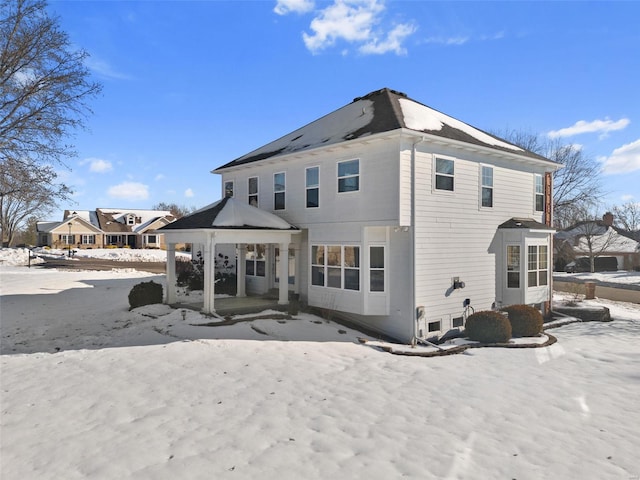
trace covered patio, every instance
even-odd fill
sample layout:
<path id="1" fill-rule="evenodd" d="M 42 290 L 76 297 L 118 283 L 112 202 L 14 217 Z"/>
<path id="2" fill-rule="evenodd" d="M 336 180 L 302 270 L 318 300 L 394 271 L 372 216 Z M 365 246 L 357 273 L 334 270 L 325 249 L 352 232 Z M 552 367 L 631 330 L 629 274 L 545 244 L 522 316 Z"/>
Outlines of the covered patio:
<path id="1" fill-rule="evenodd" d="M 248 244 L 276 245 L 280 252 L 288 252 L 290 245 L 300 230 L 279 217 L 256 207 L 250 206 L 231 197 L 227 197 L 163 227 L 157 231 L 164 234 L 167 248 L 166 301 L 169 305 L 177 304 L 176 283 L 175 250 L 176 244 L 185 243 L 200 245 L 204 261 L 204 288 L 202 312 L 209 314 L 217 313 L 222 314 L 222 310 L 228 310 L 231 305 L 235 306 L 234 313 L 254 302 L 253 297 L 247 297 L 245 260 Z M 226 299 L 215 299 L 215 267 L 216 245 L 235 245 L 237 260 L 236 270 L 237 286 L 237 297 Z M 277 305 L 286 306 L 289 302 L 289 286 L 286 280 L 279 282 Z M 287 261 L 280 261 L 278 274 L 280 279 L 289 279 L 289 266 Z M 219 313 L 216 305 L 219 301 L 223 307 Z M 247 299 L 243 306 L 240 299 Z"/>

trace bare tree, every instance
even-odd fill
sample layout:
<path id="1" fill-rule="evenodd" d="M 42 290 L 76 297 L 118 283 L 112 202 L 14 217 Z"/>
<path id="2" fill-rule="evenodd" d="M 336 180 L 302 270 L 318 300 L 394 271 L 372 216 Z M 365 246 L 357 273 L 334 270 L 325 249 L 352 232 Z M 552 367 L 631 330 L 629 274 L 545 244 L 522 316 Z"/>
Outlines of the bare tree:
<path id="1" fill-rule="evenodd" d="M 159 210 L 170 211 L 173 216 L 177 219 L 181 218 L 188 215 L 197 209 L 194 207 L 180 206 L 175 203 L 160 202 L 152 207 L 153 210 Z"/>
<path id="2" fill-rule="evenodd" d="M 562 143 L 559 139 L 550 139 L 546 136 L 515 130 L 498 133 L 498 135 L 514 144 L 564 165 L 565 166 L 554 173 L 554 190 L 553 194 L 554 214 L 554 225 L 559 228 L 565 228 L 577 222 L 586 210 L 590 210 L 596 205 L 601 194 L 600 167 L 596 160 L 574 145 Z"/>
<path id="3" fill-rule="evenodd" d="M 611 209 L 614 216 L 614 221 L 618 227 L 631 232 L 635 232 L 640 230 L 640 202 L 632 202 L 630 201 L 620 206 L 615 206 Z"/>
<path id="4" fill-rule="evenodd" d="M 0 173 L 0 225 L 2 232 L 2 244 L 9 246 L 13 243 L 17 231 L 30 216 L 49 213 L 55 205 L 55 198 L 67 198 L 71 192 L 64 184 L 55 184 L 56 173 L 50 165 L 40 166 L 36 168 L 30 168 L 27 164 L 9 159 L 3 163 Z"/>
<path id="5" fill-rule="evenodd" d="M 5 228 L 15 224 L 16 218 L 26 219 L 37 204 L 40 208 L 54 205 L 56 199 L 66 198 L 70 191 L 66 186 L 57 184 L 53 165 L 64 165 L 64 160 L 76 153 L 66 141 L 75 129 L 83 127 L 86 116 L 92 112 L 86 102 L 101 92 L 101 85 L 89 81 L 89 72 L 84 62 L 89 54 L 72 46 L 66 33 L 60 30 L 57 18 L 53 18 L 47 13 L 45 0 L 0 0 L 0 169 L 4 172 L 0 193 L 3 233 Z M 18 208 L 26 208 L 30 213 L 19 212 Z M 13 218 L 5 218 L 7 212 L 12 212 Z M 34 188 L 34 182 L 45 189 Z"/>

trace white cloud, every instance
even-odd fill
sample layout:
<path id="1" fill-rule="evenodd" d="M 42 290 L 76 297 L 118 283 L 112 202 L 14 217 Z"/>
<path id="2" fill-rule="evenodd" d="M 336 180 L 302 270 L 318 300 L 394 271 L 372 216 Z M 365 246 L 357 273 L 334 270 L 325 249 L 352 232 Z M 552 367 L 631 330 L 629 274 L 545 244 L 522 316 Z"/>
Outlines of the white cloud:
<path id="1" fill-rule="evenodd" d="M 108 194 L 110 197 L 131 200 L 143 200 L 149 197 L 148 186 L 137 182 L 123 182 L 123 183 L 113 186 L 108 189 Z"/>
<path id="2" fill-rule="evenodd" d="M 615 149 L 609 157 L 600 158 L 599 160 L 603 162 L 603 172 L 607 174 L 618 174 L 627 173 L 640 170 L 640 139 Z"/>
<path id="3" fill-rule="evenodd" d="M 280 15 L 285 15 L 291 12 L 298 13 L 306 13 L 312 11 L 314 8 L 315 4 L 313 0 L 277 0 L 274 12 Z"/>
<path id="4" fill-rule="evenodd" d="M 572 126 L 549 132 L 547 135 L 551 138 L 566 137 L 586 133 L 591 133 L 600 132 L 602 137 L 606 136 L 611 131 L 620 130 L 625 128 L 629 125 L 630 121 L 629 119 L 625 118 L 615 121 L 606 118 L 605 120 L 596 120 L 589 122 L 582 120 L 578 121 Z"/>
<path id="5" fill-rule="evenodd" d="M 88 57 L 85 61 L 86 66 L 92 71 L 98 75 L 112 79 L 121 80 L 126 80 L 130 79 L 130 76 L 123 73 L 117 71 L 107 62 L 96 58 Z"/>
<path id="6" fill-rule="evenodd" d="M 184 196 L 188 198 L 190 198 L 194 196 L 194 193 L 192 189 L 191 188 L 187 188 L 184 193 Z"/>
<path id="7" fill-rule="evenodd" d="M 406 49 L 402 47 L 402 43 L 405 39 L 416 31 L 415 26 L 408 24 L 400 24 L 388 33 L 386 39 L 380 42 L 378 40 L 374 40 L 362 46 L 359 50 L 361 53 L 368 54 L 383 54 L 389 52 L 394 52 L 398 55 L 406 55 Z"/>
<path id="8" fill-rule="evenodd" d="M 456 37 L 431 37 L 427 38 L 424 42 L 426 43 L 448 45 L 462 45 L 468 42 L 471 38 L 464 36 L 460 36 Z"/>
<path id="9" fill-rule="evenodd" d="M 359 52 L 366 54 L 378 54 L 392 52 L 405 55 L 406 51 L 400 44 L 417 29 L 409 23 L 395 25 L 392 29 L 380 26 L 383 20 L 382 15 L 385 9 L 383 0 L 335 0 L 332 4 L 319 11 L 316 17 L 311 21 L 310 28 L 313 33 L 303 32 L 303 39 L 306 46 L 313 54 L 335 45 L 340 40 L 359 45 Z"/>
<path id="10" fill-rule="evenodd" d="M 86 159 L 84 163 L 89 162 L 90 164 L 90 171 L 98 173 L 105 173 L 111 171 L 113 168 L 111 162 L 102 159 L 96 158 L 90 158 Z"/>

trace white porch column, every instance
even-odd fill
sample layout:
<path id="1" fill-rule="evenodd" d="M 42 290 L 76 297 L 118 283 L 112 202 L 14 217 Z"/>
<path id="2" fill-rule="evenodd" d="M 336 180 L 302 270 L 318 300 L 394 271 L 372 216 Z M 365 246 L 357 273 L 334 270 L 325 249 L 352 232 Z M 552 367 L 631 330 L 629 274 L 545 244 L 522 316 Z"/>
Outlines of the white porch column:
<path id="1" fill-rule="evenodd" d="M 279 246 L 280 257 L 279 286 L 279 296 L 278 305 L 288 305 L 288 280 L 289 276 L 288 255 L 288 242 L 286 243 L 280 243 Z"/>
<path id="2" fill-rule="evenodd" d="M 215 239 L 213 235 L 208 237 L 204 249 L 204 300 L 203 313 L 215 313 L 215 301 L 214 303 L 215 289 Z"/>
<path id="3" fill-rule="evenodd" d="M 175 304 L 177 299 L 176 294 L 176 275 L 175 252 L 176 243 L 168 243 L 166 246 L 167 251 L 166 272 L 166 303 L 170 305 Z"/>
<path id="4" fill-rule="evenodd" d="M 238 253 L 236 270 L 237 280 L 237 290 L 236 297 L 246 297 L 246 276 L 245 272 L 246 268 L 246 244 L 238 244 Z"/>

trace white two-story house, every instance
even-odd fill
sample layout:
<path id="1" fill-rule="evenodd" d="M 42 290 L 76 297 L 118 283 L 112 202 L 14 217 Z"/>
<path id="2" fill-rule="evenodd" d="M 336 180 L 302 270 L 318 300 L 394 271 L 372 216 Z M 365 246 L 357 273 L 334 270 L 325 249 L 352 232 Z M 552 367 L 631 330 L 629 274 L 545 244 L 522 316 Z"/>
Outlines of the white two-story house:
<path id="1" fill-rule="evenodd" d="M 442 335 L 452 328 L 463 327 L 468 313 L 513 304 L 533 304 L 544 310 L 551 298 L 551 174 L 561 165 L 484 132 L 387 88 L 357 98 L 347 105 L 291 133 L 218 168 L 212 172 L 222 176 L 223 200 L 162 228 L 167 243 L 195 242 L 205 246 L 205 262 L 212 265 L 217 245 L 235 245 L 238 257 L 238 295 L 257 294 L 279 287 L 281 304 L 287 302 L 287 290 L 295 291 L 306 304 L 329 310 L 351 321 L 405 342 Z M 214 311 L 212 267 L 205 282 L 205 311 Z M 288 250 L 288 262 L 280 262 L 284 248 Z M 174 278 L 168 268 L 169 291 Z M 251 215 L 260 211 L 260 219 Z"/>

